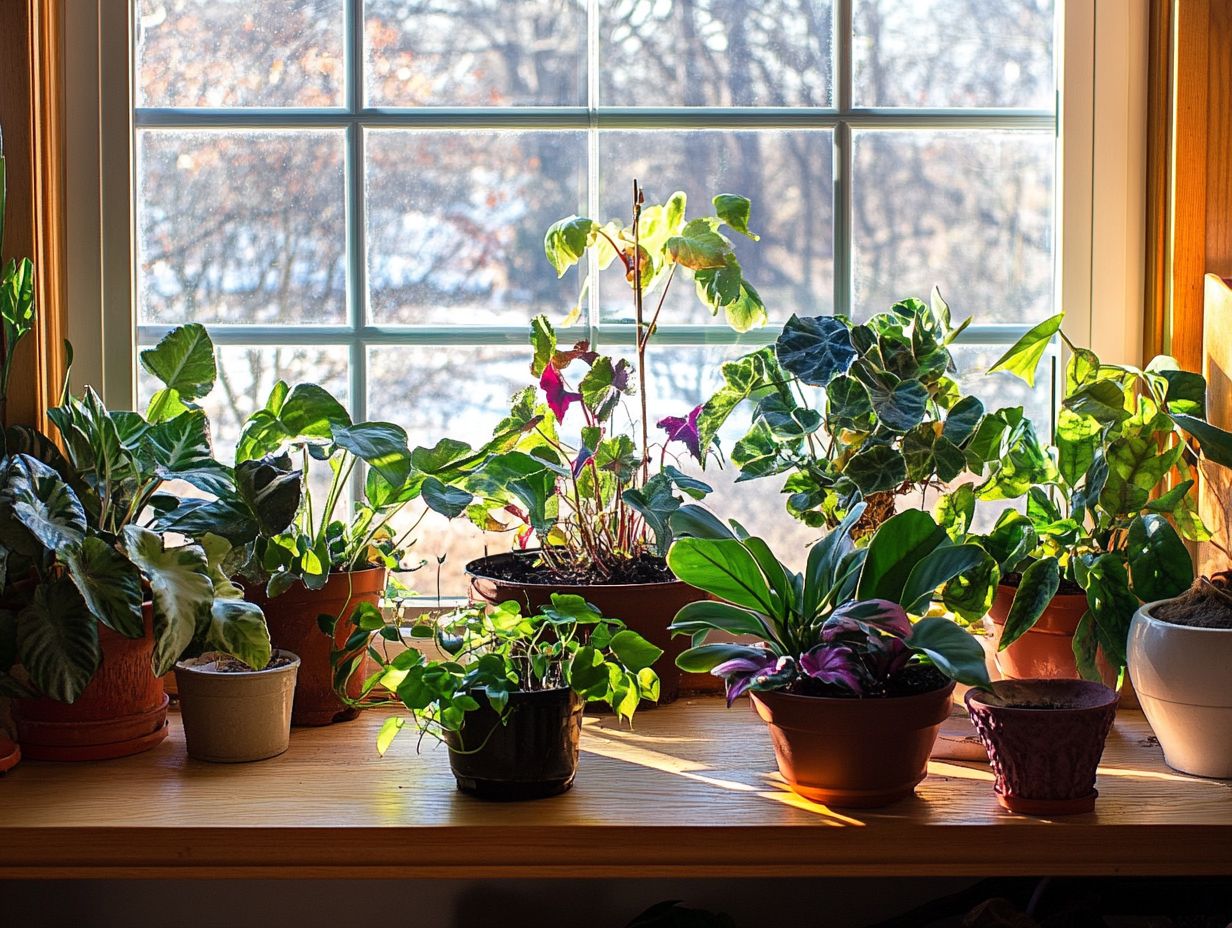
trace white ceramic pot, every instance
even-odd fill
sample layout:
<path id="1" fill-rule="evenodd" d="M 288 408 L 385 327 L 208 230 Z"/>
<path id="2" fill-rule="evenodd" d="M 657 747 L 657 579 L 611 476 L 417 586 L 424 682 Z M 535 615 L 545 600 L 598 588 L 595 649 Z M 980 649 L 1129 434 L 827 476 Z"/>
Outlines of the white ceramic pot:
<path id="1" fill-rule="evenodd" d="M 1183 772 L 1203 777 L 1232 778 L 1232 629 L 1195 628 L 1167 623 L 1152 617 L 1151 611 L 1161 603 L 1149 603 L 1139 609 L 1132 620 L 1128 641 L 1128 667 L 1140 704 L 1162 747 L 1167 765 Z"/>

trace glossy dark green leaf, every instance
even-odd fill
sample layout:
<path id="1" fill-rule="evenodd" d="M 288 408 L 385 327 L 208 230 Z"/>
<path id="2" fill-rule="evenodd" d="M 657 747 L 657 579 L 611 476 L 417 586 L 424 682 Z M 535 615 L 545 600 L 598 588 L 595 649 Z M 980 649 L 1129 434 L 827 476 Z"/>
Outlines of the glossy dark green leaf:
<path id="1" fill-rule="evenodd" d="M 411 470 L 411 455 L 405 430 L 394 424 L 386 422 L 365 422 L 351 425 L 335 425 L 333 429 L 333 439 L 336 445 L 356 456 L 378 472 L 392 487 L 401 487 L 409 478 Z"/>
<path id="2" fill-rule="evenodd" d="M 765 653 L 762 649 L 740 644 L 706 644 L 687 649 L 676 658 L 676 667 L 688 673 L 708 673 L 715 667 L 729 660 L 740 658 L 761 658 Z"/>
<path id="3" fill-rule="evenodd" d="M 1194 565 L 1188 549 L 1171 524 L 1162 515 L 1146 514 L 1133 519 L 1128 532 L 1126 555 L 1131 574 L 1133 591 L 1142 602 L 1151 602 L 1177 596 L 1189 588 L 1194 579 Z"/>
<path id="4" fill-rule="evenodd" d="M 890 518 L 879 527 L 868 546 L 868 552 L 858 585 L 858 598 L 863 599 L 884 599 L 900 604 L 910 575 L 920 561 L 937 547 L 948 542 L 945 531 L 926 513 L 919 510 L 907 510 Z"/>
<path id="5" fill-rule="evenodd" d="M 1129 418 L 1131 414 L 1125 407 L 1126 393 L 1124 388 L 1114 380 L 1102 379 L 1089 382 L 1064 399 L 1063 406 L 1078 414 L 1089 416 L 1104 425 L 1115 425 Z"/>
<path id="6" fill-rule="evenodd" d="M 41 582 L 35 591 L 29 605 L 20 612 L 17 619 L 17 657 L 40 693 L 61 702 L 72 703 L 80 696 L 99 666 L 101 655 L 98 639 L 98 623 L 87 608 L 75 586 L 67 578 L 53 578 Z"/>
<path id="7" fill-rule="evenodd" d="M 213 387 L 217 374 L 213 344 L 204 326 L 196 323 L 190 323 L 176 328 L 162 338 L 156 346 L 140 352 L 140 362 L 143 368 L 166 387 L 176 391 L 180 398 L 191 401 L 209 393 Z"/>
<path id="8" fill-rule="evenodd" d="M 742 607 L 765 613 L 773 613 L 773 597 L 756 559 L 743 544 L 735 540 L 683 537 L 676 540 L 669 551 L 667 559 L 668 565 L 677 578 L 720 599 Z"/>
<path id="9" fill-rule="evenodd" d="M 805 383 L 817 386 L 825 386 L 838 375 L 844 373 L 857 355 L 850 338 L 848 326 L 842 319 L 834 316 L 800 317 L 793 314 L 781 332 L 775 346 L 775 354 L 780 365 Z"/>
<path id="10" fill-rule="evenodd" d="M 1176 414 L 1171 417 L 1181 429 L 1189 433 L 1197 442 L 1204 457 L 1222 466 L 1232 468 L 1232 433 L 1194 416 L 1186 414 Z"/>
<path id="11" fill-rule="evenodd" d="M 984 414 L 984 405 L 978 398 L 968 395 L 959 400 L 955 405 L 950 408 L 946 417 L 942 433 L 944 437 L 955 444 L 960 446 L 974 434 Z"/>
<path id="12" fill-rule="evenodd" d="M 436 476 L 429 476 L 423 482 L 421 488 L 422 498 L 429 508 L 451 520 L 461 515 L 474 498 L 472 494 L 461 488 L 444 484 Z"/>
<path id="13" fill-rule="evenodd" d="M 907 477 L 906 461 L 901 453 L 888 445 L 875 445 L 857 453 L 848 462 L 843 473 L 859 490 L 866 497 L 877 492 L 896 490 L 903 484 Z"/>
<path id="14" fill-rule="evenodd" d="M 960 683 L 970 686 L 987 687 L 990 683 L 986 667 L 984 650 L 977 638 L 947 618 L 934 616 L 917 621 L 912 627 L 911 635 L 905 640 L 908 647 L 927 656 L 943 673 Z"/>
<path id="15" fill-rule="evenodd" d="M 1001 635 L 998 650 L 1004 650 L 1035 625 L 1056 594 L 1060 583 L 1060 565 L 1055 557 L 1049 556 L 1036 560 L 1023 571 Z"/>
<path id="16" fill-rule="evenodd" d="M 113 546 L 97 536 L 87 536 L 80 543 L 62 546 L 56 556 L 81 595 L 89 610 L 100 622 L 127 638 L 140 638 L 144 633 L 142 610 L 142 579 L 137 567 Z"/>

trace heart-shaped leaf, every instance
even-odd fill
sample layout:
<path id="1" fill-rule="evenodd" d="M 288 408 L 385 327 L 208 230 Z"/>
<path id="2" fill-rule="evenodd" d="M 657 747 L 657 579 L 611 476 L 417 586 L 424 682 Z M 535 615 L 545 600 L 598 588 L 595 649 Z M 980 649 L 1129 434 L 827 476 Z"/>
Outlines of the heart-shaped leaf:
<path id="1" fill-rule="evenodd" d="M 65 566 L 68 575 L 79 591 L 91 613 L 102 623 L 120 634 L 133 639 L 140 638 L 144 633 L 142 602 L 141 576 L 137 568 L 113 546 L 102 539 L 94 536 L 87 536 L 78 544 L 65 545 L 57 553 L 57 559 Z"/>
<path id="2" fill-rule="evenodd" d="M 838 375 L 846 371 L 856 356 L 848 326 L 842 319 L 832 316 L 823 316 L 802 318 L 794 314 L 784 326 L 775 346 L 775 354 L 782 367 L 809 385 L 825 386 Z"/>
<path id="3" fill-rule="evenodd" d="M 182 400 L 193 400 L 206 395 L 212 390 L 217 374 L 213 344 L 204 326 L 195 322 L 174 328 L 155 347 L 141 352 L 140 361 L 143 368 L 170 389 L 175 391 Z"/>
<path id="4" fill-rule="evenodd" d="M 72 703 L 81 695 L 99 666 L 101 655 L 98 638 L 98 623 L 86 606 L 76 586 L 66 578 L 51 578 L 39 584 L 28 606 L 19 613 L 17 620 L 17 655 L 35 687 L 44 695 L 61 702 Z"/>

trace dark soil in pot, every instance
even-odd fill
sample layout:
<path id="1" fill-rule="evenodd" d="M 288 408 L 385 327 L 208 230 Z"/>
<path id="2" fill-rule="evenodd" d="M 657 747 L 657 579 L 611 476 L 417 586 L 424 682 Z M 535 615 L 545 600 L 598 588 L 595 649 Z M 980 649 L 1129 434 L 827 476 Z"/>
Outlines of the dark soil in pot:
<path id="1" fill-rule="evenodd" d="M 1232 629 L 1232 578 L 1222 573 L 1209 578 L 1201 577 L 1194 581 L 1190 588 L 1176 598 L 1158 603 L 1151 611 L 1151 616 L 1161 621 L 1186 627 L 1220 629 Z"/>
<path id="2" fill-rule="evenodd" d="M 467 714 L 460 732 L 447 732 L 444 739 L 450 750 L 450 764 L 460 791 L 488 800 L 514 801 L 544 798 L 562 793 L 571 788 L 577 771 L 582 715 L 582 700 L 570 688 L 556 688 L 551 690 L 511 693 L 504 723 L 482 692 L 473 693 L 481 707 Z"/>
<path id="3" fill-rule="evenodd" d="M 656 579 L 614 583 L 565 582 L 551 571 L 535 567 L 538 551 L 530 551 L 487 556 L 471 562 L 465 567 L 474 597 L 492 604 L 514 600 L 530 611 L 549 605 L 552 593 L 577 594 L 602 611 L 605 616 L 619 619 L 665 652 L 654 667 L 661 683 L 659 705 L 674 701 L 681 693 L 683 676 L 675 665 L 675 658 L 689 646 L 687 636 L 672 637 L 667 628 L 683 605 L 707 598 L 706 594 L 674 578 L 661 560 L 649 558 L 634 562 L 630 570 Z M 707 689 L 717 693 L 716 678 L 707 678 Z M 643 703 L 644 709 L 654 704 Z M 508 579 L 512 577 L 536 579 Z"/>
<path id="4" fill-rule="evenodd" d="M 928 759 L 943 721 L 949 714 L 954 682 L 941 678 L 942 685 L 929 687 L 929 675 L 906 675 L 906 688 L 924 688 L 913 695 L 860 697 L 812 696 L 780 691 L 750 693 L 753 708 L 768 725 L 780 773 L 793 791 L 813 801 L 846 808 L 877 808 L 909 797 L 926 775 Z"/>
<path id="5" fill-rule="evenodd" d="M 972 689 L 965 698 L 972 720 L 987 749 L 995 777 L 995 790 L 999 803 L 1008 810 L 1024 814 L 1051 816 L 1092 812 L 1097 795 L 1095 784 L 1097 767 L 1116 712 L 1118 698 L 1115 691 L 1099 683 L 1081 680 L 1038 679 L 995 682 L 991 692 Z"/>

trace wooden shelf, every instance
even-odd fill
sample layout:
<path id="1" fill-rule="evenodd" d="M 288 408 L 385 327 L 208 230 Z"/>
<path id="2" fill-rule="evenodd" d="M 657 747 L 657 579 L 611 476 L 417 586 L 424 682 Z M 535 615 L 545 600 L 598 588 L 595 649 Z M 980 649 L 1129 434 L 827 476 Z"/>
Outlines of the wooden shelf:
<path id="1" fill-rule="evenodd" d="M 372 712 L 347 725 L 293 731 L 290 751 L 277 759 L 250 765 L 215 765 L 187 760 L 178 717 L 173 713 L 168 741 L 142 756 L 87 764 L 25 763 L 0 780 L 0 874 L 6 877 L 418 877 L 1042 875 L 1059 874 L 1232 875 L 1232 782 L 1194 779 L 1169 770 L 1140 712 L 1122 712 L 1107 745 L 1096 813 L 1051 822 L 1012 816 L 997 807 L 987 766 L 934 761 L 917 797 L 876 812 L 838 812 L 790 794 L 777 775 L 767 732 L 743 701 L 730 711 L 718 700 L 693 700 L 640 714 L 632 731 L 608 718 L 587 718 L 580 773 L 574 791 L 551 800 L 507 805 L 484 803 L 455 792 L 444 748 L 425 743 L 422 755 L 405 733 L 383 760 L 373 746 L 381 715 Z"/>

